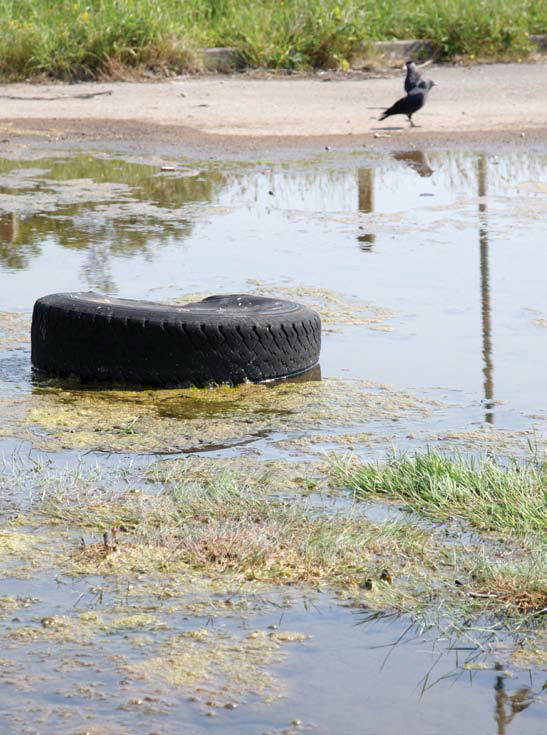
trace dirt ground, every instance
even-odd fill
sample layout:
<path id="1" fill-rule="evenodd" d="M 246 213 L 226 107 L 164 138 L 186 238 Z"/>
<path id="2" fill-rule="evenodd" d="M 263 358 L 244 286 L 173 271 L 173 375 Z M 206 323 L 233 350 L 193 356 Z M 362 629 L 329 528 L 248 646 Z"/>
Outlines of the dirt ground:
<path id="1" fill-rule="evenodd" d="M 493 144 L 506 143 L 547 144 L 547 62 L 528 64 L 495 64 L 471 66 L 429 66 L 425 73 L 439 85 L 432 89 L 426 106 L 414 118 L 419 127 L 410 130 L 406 118 L 399 116 L 378 123 L 379 114 L 403 94 L 403 72 L 340 74 L 324 72 L 303 78 L 261 74 L 182 77 L 153 82 L 114 82 L 67 84 L 33 84 L 21 83 L 0 85 L 0 156 L 17 140 L 38 137 L 48 141 L 124 141 L 136 147 L 165 143 L 183 149 L 204 150 L 211 147 L 234 153 L 280 146 L 328 146 L 423 147 L 450 142 Z"/>

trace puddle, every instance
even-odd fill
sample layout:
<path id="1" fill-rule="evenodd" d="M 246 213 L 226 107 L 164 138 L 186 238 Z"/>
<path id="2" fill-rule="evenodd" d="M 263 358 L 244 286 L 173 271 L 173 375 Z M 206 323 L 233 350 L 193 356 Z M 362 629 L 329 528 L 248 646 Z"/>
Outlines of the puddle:
<path id="1" fill-rule="evenodd" d="M 2 198 L 0 261 L 0 394 L 30 393 L 27 324 L 34 299 L 46 292 L 95 288 L 124 297 L 179 301 L 191 294 L 243 291 L 293 298 L 319 309 L 325 325 L 321 364 L 323 378 L 366 380 L 415 397 L 439 402 L 429 421 L 393 416 L 399 423 L 395 434 L 391 420 L 375 424 L 374 433 L 402 446 L 443 441 L 448 434 L 465 436 L 464 445 L 472 444 L 481 426 L 495 426 L 502 450 L 521 451 L 530 439 L 540 442 L 545 425 L 543 369 L 547 355 L 542 326 L 545 319 L 543 278 L 546 160 L 524 154 L 398 153 L 392 157 L 373 159 L 363 153 L 300 163 L 267 165 L 224 163 L 169 162 L 175 171 L 161 172 L 161 161 L 126 161 L 104 155 L 0 162 Z M 277 454 L 290 439 L 281 426 L 271 427 L 255 412 L 256 430 L 248 432 L 256 450 Z M 361 425 L 340 426 L 335 444 L 359 452 L 359 435 L 372 432 L 366 416 Z M 51 393 L 42 401 L 36 388 L 26 409 L 32 418 L 52 414 Z M 168 443 L 162 438 L 148 446 L 135 442 L 135 451 L 200 449 L 195 442 Z M 60 442 L 53 426 L 51 447 L 94 448 L 104 442 L 84 441 L 78 430 L 70 441 Z M 245 432 L 213 431 L 207 446 L 228 445 L 242 440 Z M 187 420 L 187 401 L 165 401 L 163 418 Z M 89 410 L 90 394 L 73 392 L 69 401 Z M 120 425 L 132 420 L 128 400 L 119 400 Z M 45 419 L 37 424 L 40 438 L 52 428 Z M 307 441 L 320 448 L 323 430 Z M 113 442 L 112 449 L 131 449 L 130 442 Z M 21 435 L 6 420 L 3 433 Z M 223 409 L 229 423 L 234 419 L 228 402 Z M 363 441 L 364 454 L 376 453 Z M 3 407 L 7 416 L 17 410 Z"/>
<path id="2" fill-rule="evenodd" d="M 44 531 L 37 543 L 55 544 L 57 554 L 40 555 L 30 569 L 24 558 L 29 546 L 20 539 L 35 533 L 23 527 L 16 531 L 7 550 L 15 568 L 17 557 L 23 562 L 18 574 L 2 579 L 0 587 L 0 706 L 9 732 L 50 735 L 82 733 L 180 732 L 273 733 L 354 733 L 356 720 L 367 719 L 361 732 L 461 733 L 461 717 L 483 732 L 534 734 L 539 733 L 545 705 L 544 676 L 526 670 L 530 663 L 511 656 L 504 645 L 483 649 L 471 632 L 466 637 L 432 631 L 396 616 L 383 616 L 335 603 L 323 593 L 271 587 L 266 584 L 215 580 L 193 573 L 136 574 L 118 577 L 69 576 L 58 566 L 72 542 L 63 532 Z"/>
<path id="3" fill-rule="evenodd" d="M 110 490 L 127 490 L 133 466 L 144 472 L 135 488 L 145 497 L 160 493 L 180 469 L 204 483 L 228 470 L 259 485 L 267 475 L 277 498 L 306 498 L 314 510 L 347 511 L 349 498 L 332 495 L 322 467 L 325 452 L 343 451 L 362 458 L 385 458 L 387 450 L 425 447 L 510 454 L 542 449 L 545 439 L 545 366 L 547 362 L 544 224 L 547 211 L 547 158 L 519 153 L 492 155 L 416 151 L 376 157 L 362 151 L 300 162 L 252 164 L 74 155 L 60 152 L 56 156 L 0 161 L 0 451 L 6 459 L 0 473 L 0 638 L 0 711 L 11 733 L 50 735 L 156 733 L 353 733 L 459 734 L 463 730 L 536 735 L 544 708 L 544 656 L 500 642 L 484 647 L 471 630 L 463 640 L 438 625 L 412 626 L 407 617 L 379 616 L 330 590 L 208 577 L 188 569 L 176 574 L 146 569 L 115 578 L 83 567 L 70 573 L 65 560 L 112 531 L 99 525 L 82 534 L 67 521 L 52 528 L 27 528 L 19 513 L 44 490 L 43 470 L 53 469 L 47 488 L 74 492 L 74 502 L 94 492 L 107 503 Z M 176 302 L 217 293 L 246 292 L 298 300 L 320 311 L 324 323 L 320 372 L 294 381 L 200 391 L 101 390 L 39 379 L 30 369 L 29 323 L 34 300 L 47 293 L 93 289 L 126 298 Z M 375 524 L 407 522 L 410 515 L 393 504 L 372 503 L 360 511 Z M 446 539 L 455 548 L 477 540 Z"/>

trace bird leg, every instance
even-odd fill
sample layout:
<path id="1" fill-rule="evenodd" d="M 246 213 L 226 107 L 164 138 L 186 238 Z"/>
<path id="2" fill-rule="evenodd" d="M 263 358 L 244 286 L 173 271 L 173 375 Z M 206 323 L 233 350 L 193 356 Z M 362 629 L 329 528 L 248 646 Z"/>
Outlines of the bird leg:
<path id="1" fill-rule="evenodd" d="M 410 113 L 408 116 L 411 128 L 412 127 L 419 127 L 413 122 L 412 118 L 412 116 Z"/>

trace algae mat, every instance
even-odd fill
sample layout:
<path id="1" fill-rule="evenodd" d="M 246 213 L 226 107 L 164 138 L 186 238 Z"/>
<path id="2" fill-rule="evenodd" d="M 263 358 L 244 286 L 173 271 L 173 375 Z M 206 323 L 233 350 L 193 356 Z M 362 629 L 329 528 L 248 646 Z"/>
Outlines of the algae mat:
<path id="1" fill-rule="evenodd" d="M 270 434 L 297 435 L 317 430 L 332 431 L 340 427 L 394 421 L 410 416 L 422 417 L 440 406 L 437 402 L 416 397 L 365 381 L 331 380 L 281 383 L 276 385 L 244 385 L 234 388 L 145 391 L 86 390 L 36 386 L 28 396 L 0 396 L 0 409 L 3 419 L 0 435 L 30 440 L 35 448 L 44 450 L 77 449 L 145 453 L 173 453 L 220 448 L 248 442 Z"/>

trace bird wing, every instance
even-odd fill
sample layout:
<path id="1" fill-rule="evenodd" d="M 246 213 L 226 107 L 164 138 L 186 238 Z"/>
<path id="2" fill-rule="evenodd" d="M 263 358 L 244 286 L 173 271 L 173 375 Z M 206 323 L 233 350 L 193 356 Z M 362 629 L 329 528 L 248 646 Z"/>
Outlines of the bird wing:
<path id="1" fill-rule="evenodd" d="M 417 68 L 414 62 L 410 62 L 412 63 L 407 64 L 407 72 L 404 84 L 405 91 L 408 93 L 415 87 L 417 86 L 420 81 L 422 77 L 421 73 Z"/>

